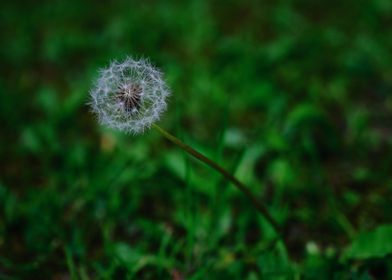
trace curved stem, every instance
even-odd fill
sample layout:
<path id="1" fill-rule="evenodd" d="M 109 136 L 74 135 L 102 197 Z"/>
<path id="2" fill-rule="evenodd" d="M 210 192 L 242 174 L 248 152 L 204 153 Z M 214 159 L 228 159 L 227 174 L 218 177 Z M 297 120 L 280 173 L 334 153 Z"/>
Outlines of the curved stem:
<path id="1" fill-rule="evenodd" d="M 269 223 L 274 229 L 277 234 L 280 235 L 281 231 L 279 224 L 275 220 L 269 212 L 267 208 L 260 202 L 259 202 L 247 187 L 235 177 L 215 162 L 210 159 L 192 148 L 173 135 L 163 129 L 154 123 L 152 126 L 162 134 L 162 135 L 173 143 L 181 148 L 189 154 L 203 162 L 223 175 L 227 179 L 233 183 L 252 203 L 261 214 Z"/>

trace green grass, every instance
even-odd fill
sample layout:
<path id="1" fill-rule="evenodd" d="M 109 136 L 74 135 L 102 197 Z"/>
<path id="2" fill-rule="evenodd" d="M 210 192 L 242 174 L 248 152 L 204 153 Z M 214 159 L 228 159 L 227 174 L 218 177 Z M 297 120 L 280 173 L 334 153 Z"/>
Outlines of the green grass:
<path id="1" fill-rule="evenodd" d="M 392 5 L 388 0 L 362 1 L 321 1 L 310 3 L 303 1 L 159 1 L 113 1 L 101 4 L 96 1 L 14 1 L 0 5 L 0 279 L 378 279 L 392 278 L 392 246 L 390 237 L 392 218 Z M 152 130 L 138 136 L 129 136 L 99 127 L 86 104 L 89 91 L 98 69 L 107 65 L 111 59 L 122 59 L 127 55 L 148 57 L 162 70 L 173 93 L 160 125 L 190 145 L 218 162 L 249 186 L 283 226 L 288 248 L 270 245 L 275 236 L 273 230 L 239 191 L 211 169 L 193 160 Z"/>

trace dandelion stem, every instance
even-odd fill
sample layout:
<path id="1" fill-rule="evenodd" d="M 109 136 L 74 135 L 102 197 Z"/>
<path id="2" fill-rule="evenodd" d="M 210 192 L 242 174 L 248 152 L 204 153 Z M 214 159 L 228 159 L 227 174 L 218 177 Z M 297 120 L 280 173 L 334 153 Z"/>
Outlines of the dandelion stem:
<path id="1" fill-rule="evenodd" d="M 247 187 L 235 177 L 215 162 L 210 159 L 192 148 L 173 135 L 168 132 L 155 124 L 151 125 L 158 131 L 166 138 L 179 147 L 194 157 L 203 162 L 223 175 L 223 176 L 234 184 L 252 203 L 261 214 L 269 223 L 274 229 L 276 233 L 280 236 L 281 230 L 279 225 L 272 216 L 269 212 L 267 208 L 260 202 L 259 202 Z"/>

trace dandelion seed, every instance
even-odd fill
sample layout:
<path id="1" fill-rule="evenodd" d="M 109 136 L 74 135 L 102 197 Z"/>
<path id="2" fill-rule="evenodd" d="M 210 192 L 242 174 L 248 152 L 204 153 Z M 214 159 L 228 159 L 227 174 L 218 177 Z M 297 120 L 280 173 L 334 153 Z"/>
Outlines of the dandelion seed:
<path id="1" fill-rule="evenodd" d="M 170 94 L 169 90 L 162 78 L 162 73 L 145 59 L 136 60 L 129 57 L 122 62 L 113 61 L 108 68 L 102 69 L 99 76 L 90 92 L 90 105 L 97 116 L 100 123 L 107 126 L 124 132 L 136 134 L 141 133 L 159 119 L 161 115 L 166 109 L 166 99 Z"/>

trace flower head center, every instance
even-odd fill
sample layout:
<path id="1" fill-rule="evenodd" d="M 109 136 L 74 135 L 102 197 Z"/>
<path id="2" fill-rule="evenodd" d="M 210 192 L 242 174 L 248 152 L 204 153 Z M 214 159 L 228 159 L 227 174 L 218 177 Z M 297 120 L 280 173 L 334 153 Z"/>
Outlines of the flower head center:
<path id="1" fill-rule="evenodd" d="M 142 87 L 138 84 L 130 83 L 132 84 L 126 84 L 119 86 L 116 93 L 119 100 L 123 108 L 126 113 L 133 114 L 135 113 L 140 109 L 141 105 L 141 101 Z"/>

